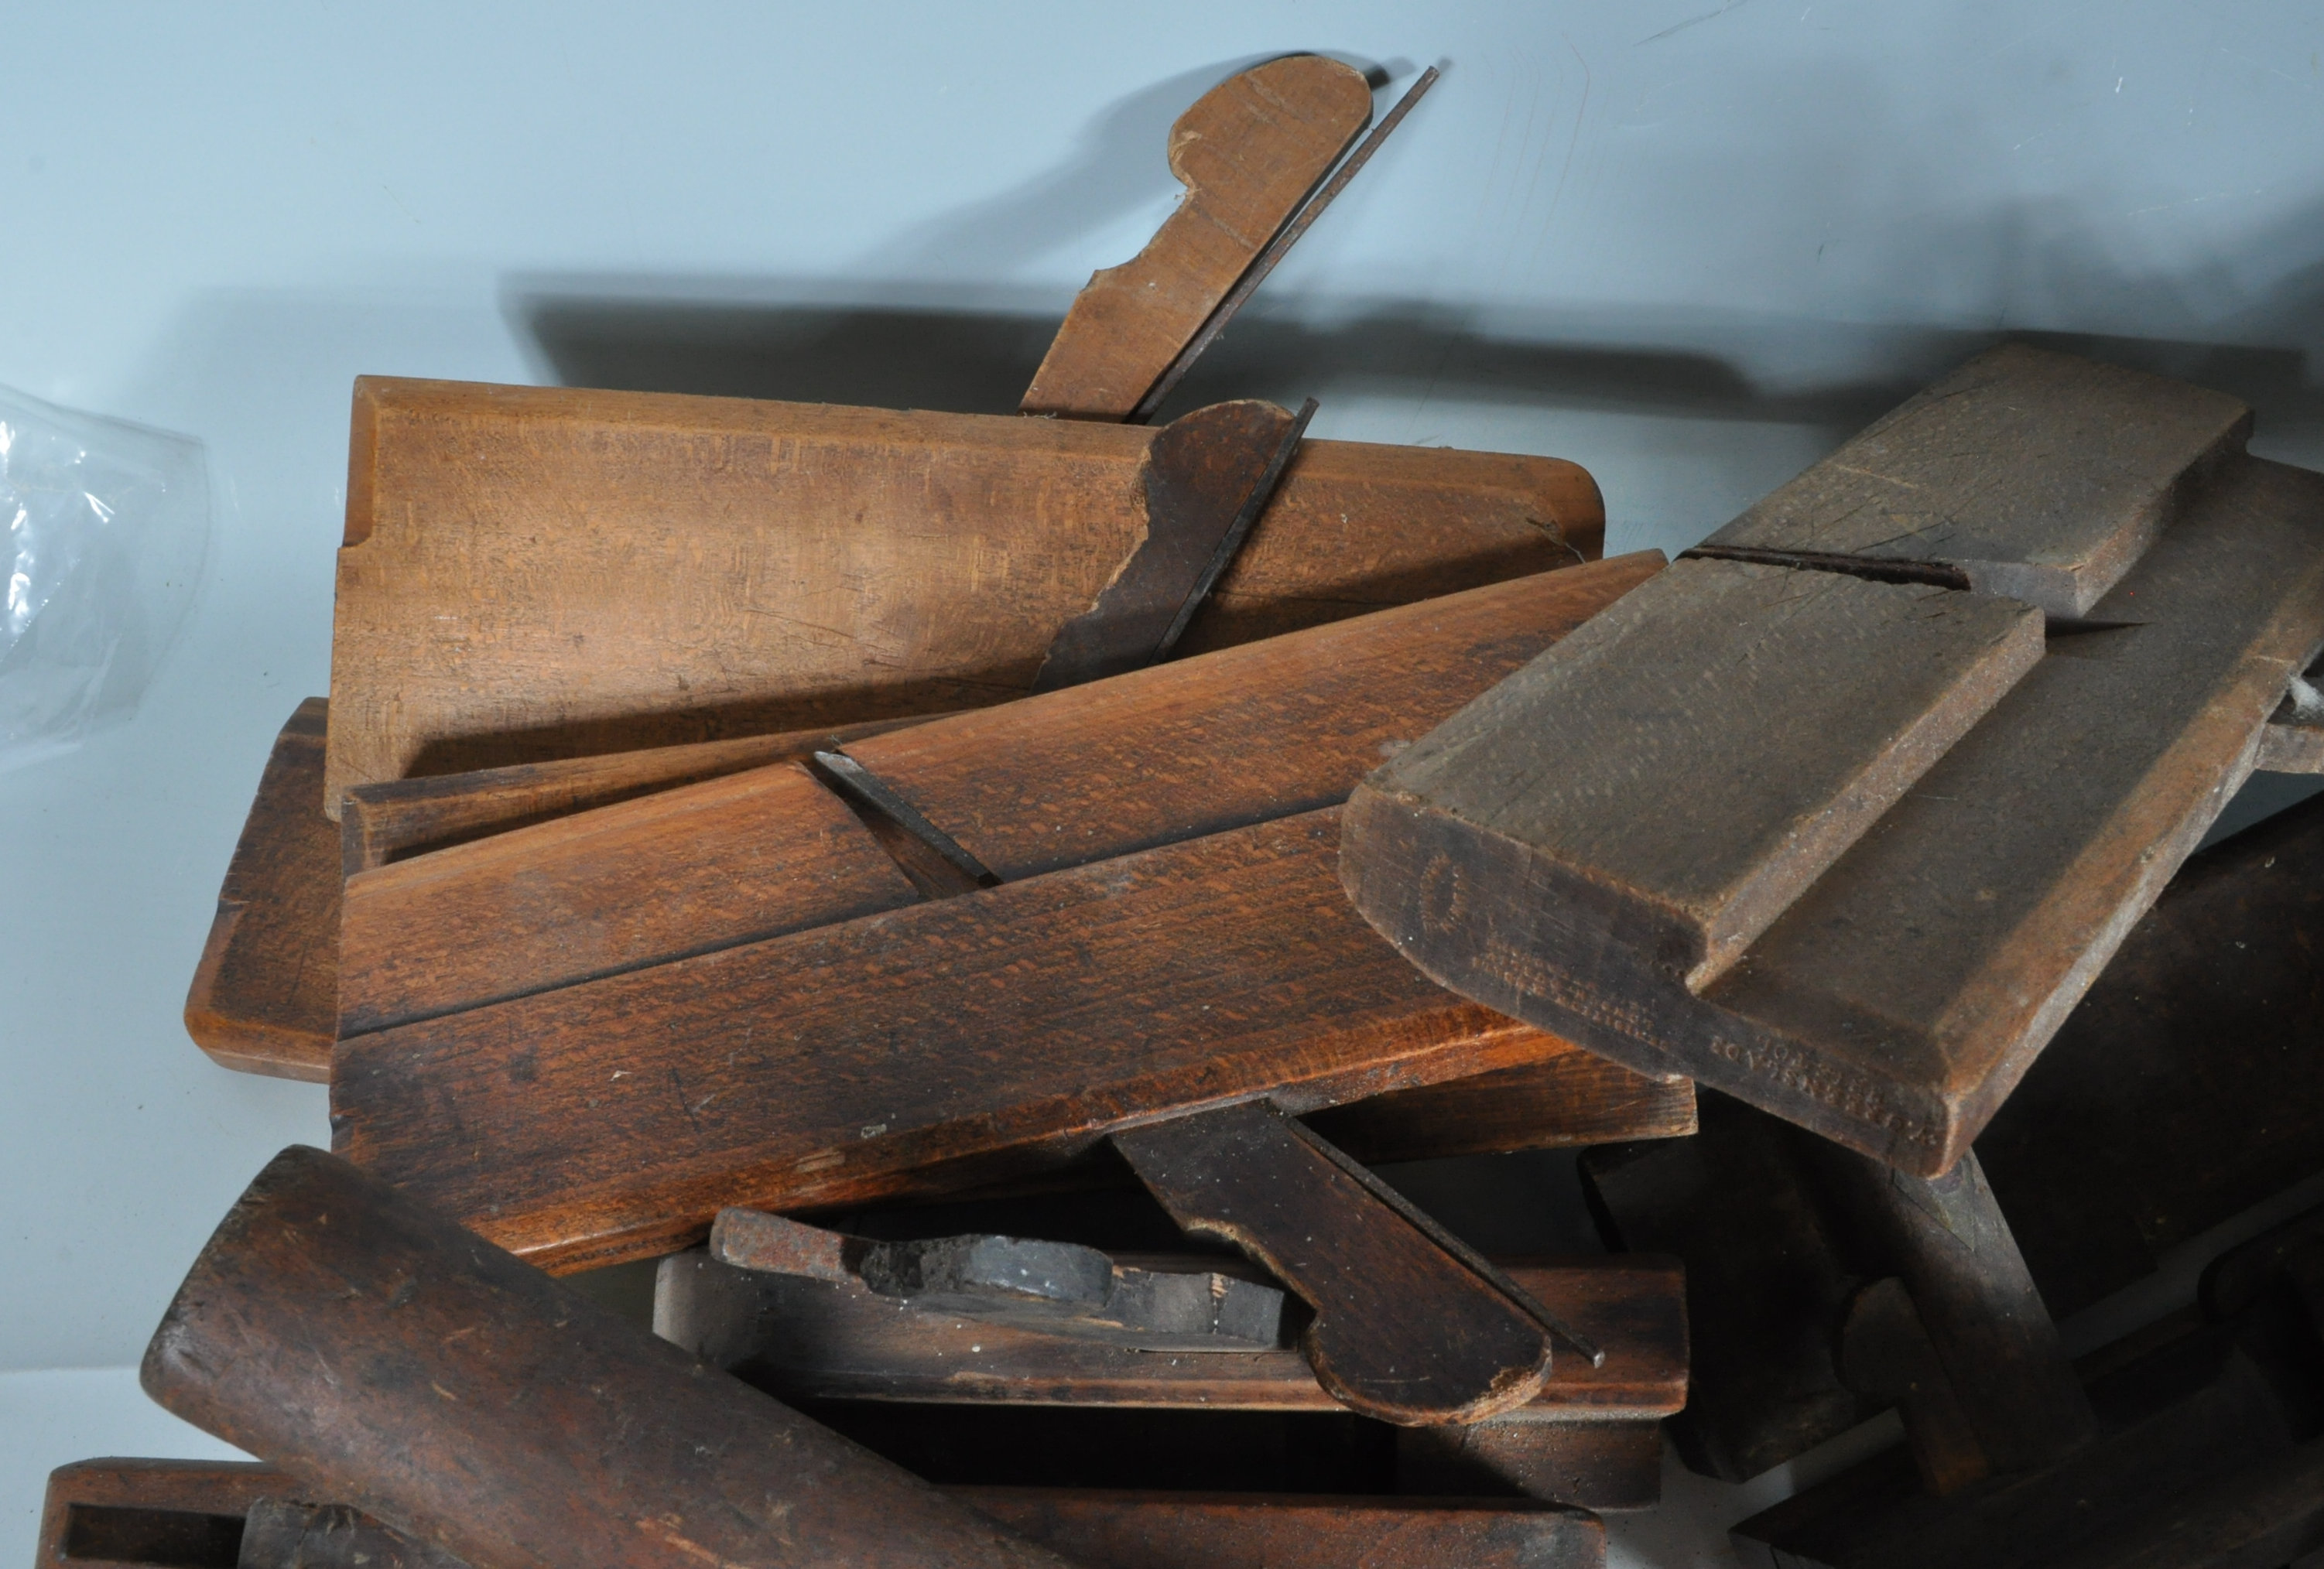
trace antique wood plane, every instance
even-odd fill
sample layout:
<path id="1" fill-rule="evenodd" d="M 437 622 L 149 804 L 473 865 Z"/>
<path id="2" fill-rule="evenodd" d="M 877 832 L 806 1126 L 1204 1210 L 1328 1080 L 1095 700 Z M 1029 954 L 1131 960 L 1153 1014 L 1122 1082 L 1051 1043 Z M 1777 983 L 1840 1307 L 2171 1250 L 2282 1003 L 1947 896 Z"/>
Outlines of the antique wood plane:
<path id="1" fill-rule="evenodd" d="M 2324 977 L 2316 935 L 2324 918 L 2324 798 L 2313 799 L 2196 855 L 2139 923 L 1975 1148 L 1978 1166 L 2049 1314 L 2068 1317 L 2149 1274 L 2163 1253 L 2324 1170 L 2324 1063 L 2312 1050 Z M 1582 1162 L 1589 1194 L 1610 1243 L 1678 1256 L 1686 1263 L 1692 1311 L 1694 1375 L 1690 1408 L 1670 1427 L 1686 1463 L 1704 1473 L 1740 1482 L 1846 1431 L 1894 1400 L 1851 1386 L 1835 1352 L 1857 1292 L 1888 1270 L 1849 1216 L 1819 1139 L 1736 1101 L 1706 1092 L 1693 1138 L 1592 1150 Z"/>
<path id="2" fill-rule="evenodd" d="M 2270 720 L 2324 642 L 2324 477 L 2247 455 L 2248 409 L 2220 394 L 2024 346 L 1988 353 L 1915 398 L 1379 769 L 1353 793 L 1344 821 L 1342 876 L 1364 916 L 1434 980 L 1644 1071 L 1681 1071 L 1903 1170 L 1933 1177 L 1957 1161 L 2259 757 Z"/>
<path id="3" fill-rule="evenodd" d="M 1453 1563 L 1482 1569 L 1593 1569 L 1604 1562 L 1603 1527 L 1589 1512 L 1522 1499 L 1452 1499 L 954 1485 L 946 1496 L 1089 1569 L 1330 1569 L 1358 1561 L 1387 1569 L 1430 1569 Z M 49 1479 L 35 1564 L 46 1569 L 461 1569 L 462 1561 L 344 1505 L 307 1502 L 314 1489 L 297 1477 L 257 1463 L 97 1458 L 60 1467 Z"/>
<path id="4" fill-rule="evenodd" d="M 779 1268 L 741 1268 L 721 1261 L 720 1237 L 710 1250 L 674 1254 L 660 1263 L 655 1301 L 656 1332 L 788 1402 L 940 1476 L 964 1455 L 1010 1455 L 970 1474 L 1019 1482 L 1120 1479 L 1111 1470 L 1091 1479 L 1077 1434 L 1125 1433 L 1166 1454 L 1174 1428 L 1142 1424 L 1129 1412 L 1243 1414 L 1237 1421 L 1181 1423 L 1175 1430 L 1192 1445 L 1234 1444 L 1237 1431 L 1342 1421 L 1341 1406 L 1288 1341 L 1258 1348 L 1235 1336 L 1174 1335 L 1165 1345 L 1111 1324 L 1093 1326 L 1052 1308 L 951 1301 L 928 1307 L 844 1272 L 807 1273 L 796 1258 L 758 1260 Z M 1660 1497 L 1661 1421 L 1686 1404 L 1688 1354 L 1681 1272 L 1667 1260 L 1631 1257 L 1583 1262 L 1501 1261 L 1532 1295 L 1556 1303 L 1607 1353 L 1601 1363 L 1565 1357 L 1529 1402 L 1471 1425 L 1399 1426 L 1381 1437 L 1393 1450 L 1394 1491 L 1525 1495 L 1598 1510 L 1646 1508 Z M 1167 1265 L 1182 1277 L 1235 1261 L 1182 1254 Z M 943 1437 L 913 1439 L 916 1425 Z M 1131 1255 L 1149 1268 L 1157 1255 Z"/>
<path id="5" fill-rule="evenodd" d="M 1061 1563 L 996 1520 L 1033 1519 L 1033 1538 L 1047 1533 L 1050 1505 L 1084 1544 L 1193 1536 L 1214 1522 L 1227 1550 L 1264 1551 L 1272 1500 L 1019 1494 L 943 1493 L 554 1281 L 330 1155 L 294 1147 L 263 1171 L 205 1249 L 147 1353 L 145 1387 L 163 1405 L 258 1455 L 295 1484 L 282 1489 L 260 1468 L 173 1477 L 94 1468 L 51 1504 L 49 1538 L 62 1557 L 136 1562 L 135 1546 L 155 1547 L 157 1511 L 175 1541 L 214 1555 L 234 1538 L 239 1563 L 352 1564 L 367 1538 L 416 1563 L 632 1564 L 692 1562 L 711 1552 L 725 1564 Z M 1352 1525 L 1408 1519 L 1418 1546 L 1455 1545 L 1481 1528 L 1482 1547 L 1553 1546 L 1596 1563 L 1594 1521 L 1559 1515 L 1582 1529 L 1526 1533 L 1532 1509 L 1457 1505 L 1444 1520 L 1417 1500 L 1358 1500 L 1353 1519 L 1333 1500 L 1286 1500 L 1341 1543 Z M 340 1507 L 326 1517 L 297 1512 L 320 1499 Z"/>
<path id="6" fill-rule="evenodd" d="M 1001 882 L 926 900 L 835 794 L 790 764 L 671 791 L 360 872 L 347 883 L 335 1107 L 344 1150 L 557 1266 L 652 1252 L 699 1239 L 722 1204 L 834 1205 L 941 1177 L 947 1185 L 1043 1162 L 1137 1117 L 1258 1092 L 1294 1096 L 1300 1108 L 1564 1056 L 1564 1046 L 1452 999 L 1403 967 L 1352 919 L 1330 876 L 1334 801 L 1375 757 L 1653 569 L 1635 559 L 1510 583 L 869 738 L 845 753 Z M 886 1103 L 816 1127 L 815 1082 L 756 1060 L 793 1038 L 825 1066 L 847 1060 L 844 1035 L 875 1032 L 881 1094 L 934 1095 L 937 1121 Z M 1008 1065 L 1000 1095 L 1022 1095 L 1054 1069 L 1065 1096 L 1018 1126 L 936 1085 Z M 493 1064 L 501 1051 L 554 1039 L 526 1081 Z M 480 1116 L 503 1130 L 483 1149 L 443 1137 L 454 1122 Z M 548 1136 L 568 1089 L 587 1140 Z M 651 1051 L 656 1064 L 587 1060 L 626 1039 Z M 1019 1043 L 1000 1060 L 969 1040 L 991 1029 Z M 833 982 L 864 961 L 866 990 L 844 1000 Z M 644 871 L 664 895 L 644 907 L 624 897 Z M 785 998 L 778 1015 L 756 1013 L 742 986 Z M 636 1133 L 619 1152 L 595 1143 L 622 1126 Z M 1104 1091 L 1111 1060 L 1134 1077 Z"/>

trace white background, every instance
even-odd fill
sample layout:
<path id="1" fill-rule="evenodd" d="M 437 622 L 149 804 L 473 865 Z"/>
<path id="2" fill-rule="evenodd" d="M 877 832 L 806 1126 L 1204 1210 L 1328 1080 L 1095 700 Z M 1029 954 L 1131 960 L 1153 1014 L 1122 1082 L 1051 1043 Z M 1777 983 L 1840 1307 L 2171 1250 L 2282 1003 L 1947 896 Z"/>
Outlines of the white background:
<path id="1" fill-rule="evenodd" d="M 965 408 L 1006 408 L 1080 281 L 1135 251 L 1176 197 L 1160 152 L 1167 124 L 1204 87 L 1243 63 L 1303 47 L 1394 71 L 1449 59 L 1440 87 L 1273 280 L 1186 393 L 1322 397 L 1316 434 L 1554 453 L 1588 464 L 1607 491 L 1610 549 L 1688 545 L 1932 374 L 2005 332 L 2022 332 L 2237 390 L 2260 408 L 2259 451 L 2324 465 L 2324 408 L 2310 359 L 2324 334 L 2324 9 L 2310 1 L 1635 0 L 1629 4 L 1012 5 L 30 5 L 0 7 L 0 384 L 200 436 L 209 445 L 216 533 L 193 617 L 136 719 L 67 757 L 0 778 L 0 1371 L 110 1368 L 131 1363 L 208 1229 L 274 1148 L 327 1139 L 322 1091 L 215 1069 L 186 1041 L 177 1017 L 225 864 L 272 732 L 300 698 L 327 689 L 332 555 L 342 512 L 347 386 L 356 373 L 624 384 Z M 0 1372 L 0 1557 L 28 1547 L 42 1472 L 66 1458 L 202 1442 L 135 1409 L 123 1374 Z M 1692 1548 L 1637 1542 L 1668 1563 Z"/>

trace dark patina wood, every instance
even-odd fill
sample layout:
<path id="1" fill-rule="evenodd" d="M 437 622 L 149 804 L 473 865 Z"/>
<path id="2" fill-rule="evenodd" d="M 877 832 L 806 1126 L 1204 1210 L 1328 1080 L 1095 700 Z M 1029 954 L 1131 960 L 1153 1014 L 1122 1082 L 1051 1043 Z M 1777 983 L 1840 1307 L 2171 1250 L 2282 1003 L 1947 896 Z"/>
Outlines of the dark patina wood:
<path id="1" fill-rule="evenodd" d="M 1563 1043 L 1443 992 L 1397 957 L 1350 909 L 1333 876 L 1339 813 L 1327 809 L 344 1041 L 334 1064 L 335 1142 L 340 1152 L 524 1254 L 562 1270 L 650 1255 L 698 1240 L 724 1205 L 791 1210 L 910 1191 L 954 1190 L 1062 1162 L 1122 1126 L 1244 1096 L 1272 1096 L 1295 1112 L 1550 1058 Z"/>
<path id="2" fill-rule="evenodd" d="M 2018 344 L 1989 350 L 1923 390 L 1705 540 L 1698 554 L 1747 559 L 1831 563 L 1842 572 L 1928 567 L 1958 574 L 1958 585 L 2032 602 L 2055 618 L 2084 617 L 2153 542 L 2214 466 L 2241 452 L 2253 423 L 2250 409 L 2233 397 L 2150 374 Z"/>
<path id="3" fill-rule="evenodd" d="M 312 697 L 300 703 L 275 740 L 219 894 L 217 912 L 187 998 L 183 1015 L 189 1034 L 215 1061 L 237 1069 L 299 1079 L 326 1079 L 337 1016 L 335 937 L 340 913 L 337 832 L 320 810 L 327 718 L 326 700 Z"/>
<path id="4" fill-rule="evenodd" d="M 2313 1215 L 2216 1260 L 2203 1282 L 2204 1315 L 2182 1315 L 2087 1357 L 2080 1367 L 2098 1420 L 2083 1441 L 2041 1463 L 1995 1475 L 1939 1497 L 1917 1484 L 1911 1465 L 1893 1451 L 1813 1487 L 1735 1528 L 1734 1542 L 1750 1562 L 1846 1569 L 1904 1569 L 1966 1563 L 2100 1569 L 2217 1569 L 2290 1562 L 2324 1543 L 2324 1340 L 2310 1280 L 2324 1277 L 2324 1227 Z"/>
<path id="5" fill-rule="evenodd" d="M 1120 1131 L 1111 1140 L 1140 1179 L 1184 1228 L 1235 1245 L 1304 1298 L 1314 1312 L 1300 1344 L 1320 1383 L 1341 1402 L 1363 1414 L 1404 1425 L 1475 1421 L 1528 1402 L 1538 1393 L 1552 1367 L 1548 1326 L 1424 1232 L 1381 1205 L 1363 1183 L 1300 1137 L 1286 1116 L 1260 1102 L 1248 1102 Z"/>
<path id="6" fill-rule="evenodd" d="M 2079 628 L 2060 628 L 2038 665 L 1699 992 L 1678 981 L 1694 950 L 1675 949 L 1658 968 L 1635 942 L 1571 940 L 1561 905 L 1531 893 L 1526 853 L 1396 785 L 1404 758 L 1358 790 L 1349 806 L 1345 876 L 1369 917 L 1430 974 L 1455 989 L 1642 1069 L 1678 1069 L 1865 1152 L 1924 1176 L 1944 1171 L 1975 1137 L 2252 766 L 2263 723 L 2324 637 L 2324 537 L 2313 526 L 2324 476 L 2238 456 L 2206 469 L 2165 533 Z M 1473 706 L 1489 711 L 1513 682 Z M 1577 952 L 1588 968 L 1550 961 Z"/>
<path id="7" fill-rule="evenodd" d="M 2324 798 L 2255 826 L 2190 859 L 1977 1142 L 1977 1156 L 2046 1308 L 2061 1319 L 2147 1275 L 2163 1252 L 2324 1169 L 2324 1062 L 2313 1050 L 2314 1021 L 2324 1010 L 2324 952 L 2313 937 L 2324 917 Z M 1889 1396 L 1858 1398 L 1834 1368 L 1831 1348 L 1857 1284 L 1884 1266 L 1851 1254 L 1811 1160 L 1812 1136 L 1717 1094 L 1702 1096 L 1698 1137 L 1591 1151 L 1582 1168 L 1611 1242 L 1683 1257 L 1693 1317 L 1695 1380 L 1689 1408 L 1670 1425 L 1682 1454 L 1696 1471 L 1743 1481 L 1854 1427 Z"/>
<path id="8" fill-rule="evenodd" d="M 145 1390 L 169 1409 L 424 1544 L 496 1569 L 505 1566 L 840 1564 L 1056 1565 L 1063 1561 L 940 1496 L 932 1488 L 571 1291 L 351 1165 L 318 1152 L 293 1146 L 268 1165 L 213 1236 L 155 1335 L 142 1371 Z"/>

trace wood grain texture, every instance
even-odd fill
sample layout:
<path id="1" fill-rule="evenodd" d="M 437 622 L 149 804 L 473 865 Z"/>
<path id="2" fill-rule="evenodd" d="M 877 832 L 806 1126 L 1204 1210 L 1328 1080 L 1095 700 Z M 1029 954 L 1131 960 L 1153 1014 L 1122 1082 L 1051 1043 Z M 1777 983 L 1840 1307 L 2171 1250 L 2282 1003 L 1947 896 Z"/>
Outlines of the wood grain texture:
<path id="1" fill-rule="evenodd" d="M 1335 884 L 1338 811 L 1329 809 L 343 1041 L 332 1076 L 336 1143 L 345 1154 L 525 1254 L 562 1270 L 652 1254 L 698 1240 L 724 1205 L 788 1210 L 912 1190 L 956 1189 L 1065 1160 L 1124 1124 L 1266 1093 L 1296 1111 L 1539 1060 L 1556 1049 L 1542 1035 L 1436 988 L 1363 927 Z"/>
<path id="2" fill-rule="evenodd" d="M 1735 562 L 1683 560 L 1628 595 L 1375 773 L 1362 787 L 1379 804 L 1354 819 L 1343 856 L 1351 896 L 1370 915 L 1379 881 L 1402 901 L 1423 873 L 1460 885 L 1519 877 L 1526 898 L 1558 913 L 1523 933 L 1460 927 L 1445 944 L 1517 943 L 1526 963 L 1558 973 L 1573 991 L 1620 999 L 1631 976 L 1598 977 L 1604 950 L 1627 950 L 1634 971 L 1674 971 L 1697 990 L 1716 977 L 2042 656 L 2042 618 L 2026 605 L 1979 595 Z M 1384 812 L 1424 813 L 1480 843 L 1467 863 L 1418 865 L 1362 830 Z M 1427 966 L 1429 932 L 1382 922 Z"/>
<path id="3" fill-rule="evenodd" d="M 947 1500 L 930 1487 L 561 1286 L 342 1161 L 295 1146 L 269 1163 L 208 1243 L 150 1345 L 141 1375 L 147 1392 L 166 1408 L 423 1543 L 494 1568 L 685 1565 L 1060 1565 L 1063 1561 Z"/>
<path id="4" fill-rule="evenodd" d="M 1549 1332 L 1531 1313 L 1377 1199 L 1360 1182 L 1295 1133 L 1285 1115 L 1262 1103 L 1247 1102 L 1129 1128 L 1113 1134 L 1112 1143 L 1146 1187 L 1185 1231 L 1229 1243 L 1261 1265 L 1305 1300 L 1313 1313 L 1300 1344 L 1317 1381 L 1335 1399 L 1363 1415 L 1405 1426 L 1473 1422 L 1534 1399 L 1552 1369 Z"/>
<path id="5" fill-rule="evenodd" d="M 1990 350 L 1925 390 L 1703 542 L 1702 552 L 1766 559 L 1844 557 L 1877 564 L 1924 564 L 1957 571 L 1963 586 L 2031 601 L 2055 618 L 2081 617 L 2120 580 L 2218 463 L 2241 452 L 2251 428 L 2251 411 L 2236 399 L 2188 384 L 2020 344 Z"/>
<path id="6" fill-rule="evenodd" d="M 1331 1569 L 1359 1563 L 1370 1569 L 1440 1569 L 1450 1563 L 1480 1569 L 1596 1569 L 1603 1563 L 1604 1528 L 1586 1511 L 1521 1499 L 1480 1500 L 1019 1487 L 944 1488 L 953 1500 L 1089 1569 Z M 288 1525 L 293 1510 L 345 1512 L 345 1506 L 286 1504 L 309 1490 L 293 1477 L 254 1463 L 131 1460 L 87 1460 L 51 1473 L 36 1564 L 43 1569 L 293 1569 L 281 1563 L 237 1563 L 249 1509 L 272 1507 Z M 428 1552 L 373 1521 L 375 1537 L 303 1535 L 294 1569 L 357 1569 L 357 1564 L 392 1564 L 380 1551 Z"/>
<path id="7" fill-rule="evenodd" d="M 340 908 L 338 832 L 320 811 L 327 720 L 325 699 L 310 698 L 300 703 L 275 740 L 219 893 L 217 913 L 188 995 L 183 1014 L 188 1033 L 215 1062 L 244 1071 L 316 1081 L 327 1078 L 337 1016 L 336 933 Z"/>
<path id="8" fill-rule="evenodd" d="M 1658 1081 L 1620 1067 L 1577 1046 L 1543 1061 L 1382 1096 L 1309 1114 L 1304 1120 L 1317 1133 L 1365 1164 L 1685 1136 L 1697 1129 L 1696 1095 L 1691 1080 Z"/>
<path id="9" fill-rule="evenodd" d="M 326 809 L 357 784 L 976 706 L 1024 693 L 1060 625 L 1089 606 L 1145 534 L 1142 466 L 1156 431 L 1107 425 L 674 396 L 364 379 L 355 388 L 346 537 L 339 563 Z M 1305 442 L 1258 528 L 1181 646 L 1190 652 L 1575 562 L 1597 550 L 1603 510 L 1587 473 L 1555 459 Z"/>
<path id="10" fill-rule="evenodd" d="M 1298 1350 L 1156 1354 L 1022 1326 L 997 1326 L 926 1314 L 860 1286 L 734 1270 L 696 1250 L 667 1258 L 659 1268 L 656 1333 L 784 1399 L 899 1401 L 916 1404 L 1083 1405 L 1321 1412 L 1337 1408 Z M 1600 1367 L 1578 1355 L 1559 1357 L 1534 1401 L 1514 1413 L 1597 1422 L 1658 1421 L 1685 1405 L 1688 1384 L 1688 1328 L 1681 1271 L 1668 1259 L 1628 1256 L 1581 1262 L 1498 1261 L 1531 1294 L 1557 1305 L 1609 1353 Z"/>
<path id="11" fill-rule="evenodd" d="M 1618 997 L 1572 986 L 1560 969 L 1533 960 L 1536 928 L 1557 925 L 1556 908 L 1523 895 L 1511 867 L 1490 877 L 1473 869 L 1480 840 L 1449 818 L 1406 812 L 1366 785 L 1347 808 L 1350 841 L 1380 844 L 1373 859 L 1405 870 L 1375 885 L 1351 861 L 1368 916 L 1444 985 L 1643 1069 L 1679 1069 L 1904 1170 L 1939 1174 L 1966 1149 L 2252 767 L 2263 723 L 2324 637 L 2324 537 L 2311 521 L 2324 503 L 2324 477 L 2248 458 L 2219 472 L 2096 612 L 2116 627 L 2061 635 L 2040 663 L 1699 996 L 1638 970 Z M 1599 963 L 1609 971 L 1633 951 L 1609 945 Z"/>
<path id="12" fill-rule="evenodd" d="M 359 873 L 346 880 L 341 924 L 338 1009 L 341 1034 L 360 1033 L 673 959 L 908 904 L 918 898 L 911 884 L 848 807 L 795 762 L 666 790 L 613 809 L 579 813 Z"/>
<path id="13" fill-rule="evenodd" d="M 961 714 L 847 745 L 846 750 L 1006 881 L 1342 802 L 1363 775 L 1655 573 L 1660 555 L 1646 551 L 1555 573 L 1542 573 L 1131 673 L 1117 679 Z"/>
<path id="14" fill-rule="evenodd" d="M 464 1561 L 443 1549 L 413 1540 L 346 1505 L 309 1503 L 294 1497 L 268 1497 L 254 1502 L 244 1518 L 236 1569 L 468 1569 Z"/>
<path id="15" fill-rule="evenodd" d="M 808 757 L 814 753 L 920 720 L 917 716 L 549 761 L 363 784 L 347 791 L 341 800 L 341 871 L 347 876 L 398 859 L 709 778 Z"/>
<path id="16" fill-rule="evenodd" d="M 1010 880 L 1336 803 L 1384 751 L 1414 738 L 1651 572 L 1660 557 L 1648 554 L 1495 585 L 1142 671 L 853 742 L 853 758 L 1000 876 Z M 909 903 L 915 895 L 870 837 L 827 793 L 788 764 L 646 796 L 355 875 L 346 883 L 338 1003 L 342 1033 L 357 1033 Z"/>
<path id="17" fill-rule="evenodd" d="M 1371 118 L 1371 93 L 1362 73 L 1323 56 L 1290 55 L 1237 74 L 1206 93 L 1172 125 L 1167 151 L 1170 171 L 1186 189 L 1179 206 L 1136 259 L 1094 274 L 1075 300 L 1021 402 L 1024 412 L 1104 421 L 1127 418 L 1280 228 L 1290 219 Z"/>

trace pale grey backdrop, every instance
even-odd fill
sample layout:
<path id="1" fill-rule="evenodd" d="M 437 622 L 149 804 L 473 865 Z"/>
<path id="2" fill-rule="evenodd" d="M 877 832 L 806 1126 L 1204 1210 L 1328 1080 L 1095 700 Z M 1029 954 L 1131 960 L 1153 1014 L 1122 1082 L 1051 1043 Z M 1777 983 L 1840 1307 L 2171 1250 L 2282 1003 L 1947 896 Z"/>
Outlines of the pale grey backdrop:
<path id="1" fill-rule="evenodd" d="M 1305 47 L 1392 71 L 1449 59 L 1439 89 L 1293 257 L 1186 392 L 1321 396 L 1318 434 L 1558 453 L 1600 475 L 1618 548 L 1685 546 L 1932 373 L 2004 332 L 2031 332 L 2233 389 L 2259 406 L 2262 451 L 2324 464 L 2324 408 L 2310 357 L 2324 333 L 2324 19 L 2314 0 L 1841 0 L 1388 5 L 1176 1 L 1167 6 L 327 5 L 171 7 L 15 3 L 0 8 L 0 384 L 195 435 L 209 444 L 217 533 L 194 616 L 138 718 L 70 757 L 0 779 L 0 1370 L 126 1364 L 208 1227 L 272 1149 L 326 1137 L 322 1091 L 216 1070 L 185 1041 L 176 1015 L 267 740 L 299 697 L 324 691 L 348 385 L 357 372 L 652 386 L 973 408 L 1008 407 L 1077 284 L 1134 251 L 1173 201 L 1161 133 L 1196 93 L 1240 63 Z M 26 1373 L 6 1391 L 12 1464 L 44 1466 L 92 1442 L 57 1380 Z M 0 1555 L 38 1477 L 0 1475 Z"/>

